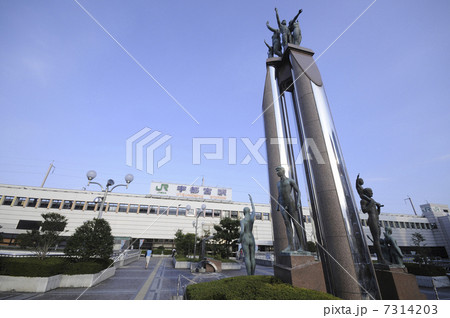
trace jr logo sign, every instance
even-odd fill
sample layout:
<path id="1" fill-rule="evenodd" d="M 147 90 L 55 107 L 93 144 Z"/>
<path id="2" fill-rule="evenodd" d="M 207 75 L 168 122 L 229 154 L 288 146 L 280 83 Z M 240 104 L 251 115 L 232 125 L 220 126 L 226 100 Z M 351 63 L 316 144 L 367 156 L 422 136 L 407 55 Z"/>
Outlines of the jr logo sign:
<path id="1" fill-rule="evenodd" d="M 158 187 L 159 186 L 156 186 L 156 190 L 159 191 L 166 191 L 167 193 L 169 185 L 167 184 L 162 184 Z"/>

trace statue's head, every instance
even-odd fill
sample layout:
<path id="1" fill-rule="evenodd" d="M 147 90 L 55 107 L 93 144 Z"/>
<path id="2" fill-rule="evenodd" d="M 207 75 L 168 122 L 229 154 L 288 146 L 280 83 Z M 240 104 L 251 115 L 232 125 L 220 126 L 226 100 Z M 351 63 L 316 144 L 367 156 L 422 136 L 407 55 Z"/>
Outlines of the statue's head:
<path id="1" fill-rule="evenodd" d="M 365 188 L 363 191 L 363 192 L 366 196 L 371 197 L 373 196 L 373 192 L 371 188 Z"/>
<path id="2" fill-rule="evenodd" d="M 385 232 L 390 235 L 391 233 L 392 235 L 392 228 L 390 227 L 385 227 Z"/>
<path id="3" fill-rule="evenodd" d="M 282 20 L 281 24 L 286 25 L 286 20 Z"/>
<path id="4" fill-rule="evenodd" d="M 285 169 L 281 166 L 279 166 L 275 168 L 277 175 L 280 177 L 284 175 L 285 175 Z"/>
<path id="5" fill-rule="evenodd" d="M 245 207 L 243 210 L 244 215 L 246 215 L 250 212 L 250 208 L 249 207 Z"/>

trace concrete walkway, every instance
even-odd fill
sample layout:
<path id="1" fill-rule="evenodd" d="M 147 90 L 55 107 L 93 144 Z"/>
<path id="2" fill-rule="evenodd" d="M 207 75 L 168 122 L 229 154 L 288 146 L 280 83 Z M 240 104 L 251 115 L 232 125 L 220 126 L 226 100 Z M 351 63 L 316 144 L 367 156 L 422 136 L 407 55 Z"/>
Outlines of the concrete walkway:
<path id="1" fill-rule="evenodd" d="M 145 270 L 145 259 L 142 258 L 135 262 L 117 269 L 115 276 L 108 279 L 91 288 L 59 288 L 43 293 L 26 293 L 0 292 L 0 300 L 27 299 L 40 300 L 75 300 L 77 299 L 86 300 L 169 300 L 178 294 L 183 295 L 185 286 L 189 284 L 210 281 L 229 277 L 246 275 L 245 266 L 241 264 L 241 270 L 224 271 L 221 273 L 192 273 L 186 269 L 174 269 L 172 263 L 172 258 L 168 257 L 152 257 L 150 263 L 149 268 Z M 256 275 L 273 275 L 273 268 L 256 265 Z M 180 278 L 180 288 L 177 286 Z"/>
<path id="2" fill-rule="evenodd" d="M 116 275 L 108 279 L 91 288 L 59 288 L 43 293 L 0 292 L 0 300 L 23 300 L 27 299 L 40 300 L 75 300 L 79 299 L 84 300 L 171 300 L 178 294 L 183 296 L 186 285 L 196 283 L 216 280 L 228 277 L 241 276 L 246 275 L 245 266 L 241 263 L 241 270 L 224 271 L 221 273 L 192 273 L 186 269 L 174 269 L 172 263 L 172 258 L 168 257 L 152 257 L 150 263 L 149 268 L 145 270 L 145 259 L 141 257 L 139 260 L 116 270 Z M 273 275 L 273 268 L 257 265 L 255 275 Z M 450 288 L 442 288 L 438 290 L 440 299 L 450 299 Z M 434 291 L 430 288 L 420 288 L 421 292 L 425 294 L 429 300 L 435 299 Z M 180 278 L 180 286 L 177 285 Z"/>

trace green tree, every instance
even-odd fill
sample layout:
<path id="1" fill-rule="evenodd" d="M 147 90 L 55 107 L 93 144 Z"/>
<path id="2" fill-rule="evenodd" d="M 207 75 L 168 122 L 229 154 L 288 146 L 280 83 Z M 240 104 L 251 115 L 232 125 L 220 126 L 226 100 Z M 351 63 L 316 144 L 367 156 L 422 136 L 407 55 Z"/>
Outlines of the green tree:
<path id="1" fill-rule="evenodd" d="M 218 242 L 222 242 L 225 248 L 222 257 L 228 258 L 231 254 L 232 248 L 237 242 L 240 236 L 240 220 L 233 220 L 227 217 L 221 220 L 219 225 L 214 225 L 214 229 L 216 230 L 216 234 L 214 236 L 214 240 Z"/>
<path id="2" fill-rule="evenodd" d="M 420 264 L 424 263 L 427 264 L 427 256 L 424 247 L 426 244 L 424 243 L 426 240 L 420 232 L 416 232 L 412 234 L 412 240 L 413 244 L 416 248 L 416 253 L 417 253 L 414 258 L 414 261 Z"/>
<path id="3" fill-rule="evenodd" d="M 108 259 L 111 255 L 113 251 L 114 239 L 111 233 L 111 228 L 108 222 L 104 219 L 93 218 L 95 219 L 86 221 L 76 229 L 74 234 L 68 240 L 65 250 L 66 255 L 73 257 L 80 258 L 84 261 L 92 258 Z"/>
<path id="4" fill-rule="evenodd" d="M 307 251 L 312 252 L 317 252 L 317 246 L 315 242 L 311 241 L 307 241 Z"/>
<path id="5" fill-rule="evenodd" d="M 188 233 L 184 234 L 181 229 L 180 229 L 176 232 L 174 241 L 175 243 L 175 247 L 178 255 L 186 256 L 187 255 L 192 251 L 193 251 L 194 246 L 195 234 L 191 233 Z"/>
<path id="6" fill-rule="evenodd" d="M 58 213 L 50 212 L 51 213 L 41 214 L 44 220 L 41 225 L 40 230 L 36 230 L 28 231 L 24 234 L 20 234 L 18 237 L 19 244 L 22 248 L 31 249 L 37 254 L 38 258 L 43 259 L 47 256 L 49 249 L 57 244 L 61 241 L 60 235 L 64 230 L 67 224 L 67 220 L 66 217 Z"/>

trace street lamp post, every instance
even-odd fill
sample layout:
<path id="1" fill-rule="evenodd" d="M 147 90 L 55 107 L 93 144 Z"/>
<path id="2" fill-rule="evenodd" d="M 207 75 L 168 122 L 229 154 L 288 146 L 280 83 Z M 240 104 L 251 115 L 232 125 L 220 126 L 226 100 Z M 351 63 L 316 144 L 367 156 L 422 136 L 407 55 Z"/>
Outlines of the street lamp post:
<path id="1" fill-rule="evenodd" d="M 198 217 L 199 217 L 201 213 L 197 213 L 196 218 L 195 225 L 193 221 L 193 226 L 195 226 L 195 233 L 194 246 L 194 260 L 196 256 L 196 243 L 197 237 L 198 221 Z M 202 204 L 201 208 L 203 214 L 206 208 L 206 205 L 204 204 Z"/>
<path id="2" fill-rule="evenodd" d="M 104 193 L 101 203 L 98 215 L 98 219 L 102 218 L 103 209 L 108 193 L 113 191 L 116 188 L 121 186 L 125 186 L 127 188 L 130 183 L 134 180 L 134 176 L 131 174 L 127 174 L 125 177 L 126 184 L 122 184 L 116 185 L 114 186 L 114 180 L 110 179 L 108 180 L 105 188 L 99 183 L 91 181 L 97 176 L 97 173 L 93 170 L 89 170 L 86 175 L 88 180 L 88 187 L 91 183 L 97 185 L 101 188 Z M 112 188 L 110 189 L 111 186 L 113 186 Z"/>

